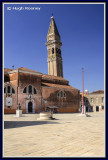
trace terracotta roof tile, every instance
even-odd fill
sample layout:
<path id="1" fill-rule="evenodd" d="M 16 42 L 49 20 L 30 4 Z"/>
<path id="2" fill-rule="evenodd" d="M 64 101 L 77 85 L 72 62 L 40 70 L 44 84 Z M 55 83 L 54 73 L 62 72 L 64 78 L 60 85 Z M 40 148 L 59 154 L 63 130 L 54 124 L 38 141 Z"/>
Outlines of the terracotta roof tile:
<path id="1" fill-rule="evenodd" d="M 32 72 L 41 74 L 43 73 L 39 72 L 29 69 L 28 68 L 20 67 L 21 68 L 13 69 L 4 68 L 4 72 L 8 72 L 13 71 L 18 69 L 24 71 Z"/>
<path id="2" fill-rule="evenodd" d="M 19 69 L 20 70 L 32 72 L 39 73 L 40 73 L 42 72 L 38 72 L 27 68 L 21 67 L 17 69 Z"/>
<path id="3" fill-rule="evenodd" d="M 61 88 L 68 89 L 72 89 L 79 90 L 71 86 L 67 85 L 62 85 L 49 83 L 42 83 L 42 85 L 45 85 L 50 87 Z"/>
<path id="4" fill-rule="evenodd" d="M 14 70 L 12 69 L 4 68 L 4 72 L 8 72 Z"/>
<path id="5" fill-rule="evenodd" d="M 48 79 L 61 80 L 69 82 L 67 80 L 62 77 L 55 76 L 43 74 L 42 76 L 43 80 L 44 78 L 47 79 Z"/>
<path id="6" fill-rule="evenodd" d="M 103 90 L 99 90 L 97 91 L 92 92 L 89 94 L 97 94 L 104 93 L 104 91 Z"/>

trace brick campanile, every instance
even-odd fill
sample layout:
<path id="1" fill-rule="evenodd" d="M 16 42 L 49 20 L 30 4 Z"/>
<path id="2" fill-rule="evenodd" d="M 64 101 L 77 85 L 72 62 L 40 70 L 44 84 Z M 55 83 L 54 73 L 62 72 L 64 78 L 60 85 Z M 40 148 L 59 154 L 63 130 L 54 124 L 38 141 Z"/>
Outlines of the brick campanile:
<path id="1" fill-rule="evenodd" d="M 47 61 L 48 63 L 48 75 L 52 75 L 56 76 L 63 77 L 63 68 L 62 63 L 61 48 L 62 44 L 60 38 L 60 37 L 55 21 L 53 15 L 51 18 L 51 22 L 49 28 L 47 36 L 47 43 L 46 43 L 48 55 Z"/>

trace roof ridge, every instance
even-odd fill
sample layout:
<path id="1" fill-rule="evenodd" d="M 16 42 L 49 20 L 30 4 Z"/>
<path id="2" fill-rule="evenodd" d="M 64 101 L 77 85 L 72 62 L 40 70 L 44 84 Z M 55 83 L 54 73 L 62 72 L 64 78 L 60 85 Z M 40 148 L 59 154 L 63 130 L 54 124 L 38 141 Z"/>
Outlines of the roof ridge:
<path id="1" fill-rule="evenodd" d="M 80 89 L 78 89 L 67 84 L 68 85 L 64 84 L 58 84 L 52 83 L 42 82 L 42 84 L 49 85 L 51 87 L 52 86 L 53 87 L 57 87 L 62 88 L 60 87 L 64 88 L 68 88 L 78 90 Z"/>
<path id="2" fill-rule="evenodd" d="M 65 78 L 57 76 L 52 75 L 42 74 L 42 77 L 46 76 L 46 78 L 51 77 L 54 79 L 55 78 L 56 79 L 60 79 L 61 80 L 62 79 L 66 81 L 69 81 L 65 79 Z"/>

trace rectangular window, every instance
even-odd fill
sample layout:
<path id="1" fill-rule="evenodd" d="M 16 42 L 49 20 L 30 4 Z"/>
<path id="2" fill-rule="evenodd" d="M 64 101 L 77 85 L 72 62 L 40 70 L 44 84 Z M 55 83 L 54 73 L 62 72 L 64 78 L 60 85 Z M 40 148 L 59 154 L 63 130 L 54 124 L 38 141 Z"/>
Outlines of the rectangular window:
<path id="1" fill-rule="evenodd" d="M 4 89 L 4 93 L 6 93 L 6 86 Z"/>
<path id="2" fill-rule="evenodd" d="M 101 98 L 102 102 L 103 104 L 104 102 L 104 97 Z"/>
<path id="3" fill-rule="evenodd" d="M 91 98 L 91 102 L 93 102 L 93 98 Z"/>

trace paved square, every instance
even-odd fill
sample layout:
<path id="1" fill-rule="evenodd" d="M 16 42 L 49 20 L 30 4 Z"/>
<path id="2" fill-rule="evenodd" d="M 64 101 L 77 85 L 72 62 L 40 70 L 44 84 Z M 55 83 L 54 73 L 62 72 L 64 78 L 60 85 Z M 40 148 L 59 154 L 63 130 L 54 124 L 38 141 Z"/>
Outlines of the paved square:
<path id="1" fill-rule="evenodd" d="M 43 157 L 77 157 L 103 157 L 105 156 L 104 151 L 105 153 L 104 144 L 104 115 L 103 111 L 98 113 L 87 113 L 92 117 L 83 117 L 77 116 L 81 113 L 58 114 L 54 114 L 54 118 L 56 118 L 56 120 L 48 120 L 40 121 L 36 119 L 39 118 L 39 114 L 24 114 L 23 117 L 13 117 L 16 116 L 12 114 L 10 115 L 5 115 L 4 118 L 4 128 L 5 126 L 4 133 L 4 157 Z"/>

